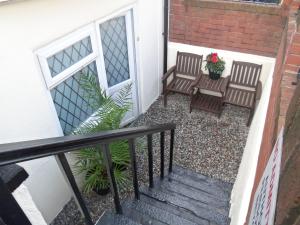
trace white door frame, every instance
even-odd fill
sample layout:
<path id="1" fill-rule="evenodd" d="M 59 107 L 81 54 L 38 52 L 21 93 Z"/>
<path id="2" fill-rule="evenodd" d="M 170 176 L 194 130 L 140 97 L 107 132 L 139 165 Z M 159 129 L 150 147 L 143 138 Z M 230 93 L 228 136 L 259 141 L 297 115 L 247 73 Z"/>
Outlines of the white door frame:
<path id="1" fill-rule="evenodd" d="M 132 110 L 133 114 L 133 117 L 126 120 L 122 122 L 122 126 L 126 125 L 136 119 L 139 114 L 140 110 L 140 99 L 138 94 L 139 90 L 139 87 L 137 79 L 137 68 L 136 64 L 137 60 L 137 55 L 135 46 L 136 46 L 134 30 L 134 13 L 135 7 L 131 6 L 120 11 L 112 14 L 111 15 L 96 21 L 95 24 L 97 32 L 96 31 L 97 40 L 101 40 L 100 24 L 101 24 L 111 19 L 123 16 L 125 16 L 126 27 L 127 43 L 128 52 L 129 68 L 129 74 L 130 78 L 127 80 L 115 85 L 111 87 L 108 87 L 107 77 L 106 74 L 105 67 L 102 44 L 101 41 L 97 42 L 99 43 L 98 47 L 100 56 L 100 62 L 102 69 L 101 71 L 104 75 L 103 81 L 105 84 L 105 88 L 108 94 L 112 94 L 116 91 L 122 86 L 132 83 L 133 87 L 132 92 L 132 98 L 134 102 Z"/>

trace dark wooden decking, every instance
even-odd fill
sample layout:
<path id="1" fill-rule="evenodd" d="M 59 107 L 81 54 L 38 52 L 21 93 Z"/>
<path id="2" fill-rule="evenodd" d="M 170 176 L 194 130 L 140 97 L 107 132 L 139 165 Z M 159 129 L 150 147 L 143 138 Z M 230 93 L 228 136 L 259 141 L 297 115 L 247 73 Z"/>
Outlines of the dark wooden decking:
<path id="1" fill-rule="evenodd" d="M 122 204 L 123 210 L 123 215 L 117 215 L 112 211 L 107 211 L 102 218 L 98 221 L 97 225 L 185 225 L 226 225 L 230 223 L 228 215 L 229 211 L 229 203 L 232 184 L 227 183 L 219 180 L 210 178 L 175 165 L 173 173 L 169 174 L 164 180 L 156 179 L 154 188 L 151 189 L 147 187 L 141 188 L 141 193 L 140 200 L 130 199 L 125 200 Z"/>

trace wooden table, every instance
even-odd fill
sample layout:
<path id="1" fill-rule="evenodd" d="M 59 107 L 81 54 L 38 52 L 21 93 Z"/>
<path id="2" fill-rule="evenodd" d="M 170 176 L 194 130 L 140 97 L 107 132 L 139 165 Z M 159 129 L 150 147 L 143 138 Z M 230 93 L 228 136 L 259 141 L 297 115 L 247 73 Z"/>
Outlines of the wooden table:
<path id="1" fill-rule="evenodd" d="M 192 109 L 197 109 L 204 110 L 210 112 L 215 113 L 220 117 L 223 110 L 224 101 L 225 95 L 229 80 L 229 77 L 225 78 L 221 77 L 220 79 L 216 80 L 214 80 L 210 79 L 208 75 L 203 74 L 201 78 L 198 81 L 193 87 L 194 91 L 191 95 L 190 111 L 191 113 Z"/>

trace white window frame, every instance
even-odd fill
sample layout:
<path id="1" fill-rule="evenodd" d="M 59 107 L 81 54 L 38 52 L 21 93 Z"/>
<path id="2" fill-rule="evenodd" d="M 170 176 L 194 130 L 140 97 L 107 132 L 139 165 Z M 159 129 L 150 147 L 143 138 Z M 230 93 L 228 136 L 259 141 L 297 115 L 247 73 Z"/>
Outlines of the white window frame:
<path id="1" fill-rule="evenodd" d="M 94 25 L 88 25 L 58 40 L 53 42 L 45 47 L 41 49 L 36 52 L 47 87 L 50 91 L 52 89 L 67 79 L 72 76 L 81 69 L 96 60 L 99 55 L 96 38 L 97 38 L 94 29 Z M 53 77 L 52 76 L 49 67 L 47 59 L 57 53 L 71 46 L 77 42 L 90 36 L 92 48 L 92 53 L 88 55 L 74 64 L 69 67 Z M 98 70 L 98 65 L 97 68 Z"/>
<path id="2" fill-rule="evenodd" d="M 139 104 L 141 99 L 138 94 L 139 90 L 138 80 L 137 76 L 138 72 L 137 63 L 138 65 L 137 59 L 138 60 L 137 44 L 135 40 L 135 33 L 134 31 L 136 26 L 135 21 L 135 16 L 136 10 L 134 6 L 130 6 L 114 13 L 110 15 L 95 21 L 95 26 L 96 30 L 97 40 L 99 40 L 98 45 L 100 57 L 99 58 L 100 67 L 103 68 L 102 73 L 105 80 L 103 83 L 107 94 L 111 95 L 121 87 L 130 83 L 131 83 L 135 86 L 135 90 L 132 93 L 132 98 L 136 100 L 136 104 L 133 105 L 133 114 L 138 115 L 140 111 L 139 109 L 140 105 Z M 125 17 L 126 33 L 128 53 L 129 73 L 129 78 L 121 82 L 110 87 L 108 85 L 107 75 L 106 71 L 105 66 L 103 51 L 100 27 L 101 24 L 115 18 L 121 17 L 123 16 Z M 133 120 L 131 119 L 122 122 L 122 126 L 123 125 L 127 124 Z"/>
<path id="3" fill-rule="evenodd" d="M 108 81 L 105 82 L 105 89 L 109 91 L 109 92 L 113 92 L 118 89 L 126 83 L 129 84 L 131 81 L 136 82 L 136 72 L 135 65 L 134 46 L 133 25 L 132 19 L 131 17 L 133 13 L 133 9 L 131 7 L 131 9 L 116 13 L 95 22 L 96 26 L 96 31 L 98 41 L 99 40 L 101 40 L 101 35 L 100 26 L 101 24 L 106 22 L 107 21 L 115 18 L 124 16 L 125 17 L 125 21 L 127 36 L 126 35 L 127 40 L 129 67 L 129 73 L 130 77 L 128 79 L 121 82 L 110 87 L 108 85 Z M 105 66 L 102 43 L 103 42 L 99 41 L 99 50 L 101 67 L 104 68 L 103 74 L 105 74 L 106 79 L 107 77 Z"/>
<path id="4" fill-rule="evenodd" d="M 101 88 L 109 95 L 115 88 L 118 88 L 119 84 L 113 86 L 109 88 L 106 73 L 101 38 L 99 27 L 99 24 L 119 16 L 125 16 L 126 22 L 126 31 L 132 33 L 132 36 L 129 40 L 127 35 L 128 53 L 128 57 L 134 59 L 129 65 L 130 75 L 133 74 L 132 78 L 136 86 L 132 97 L 137 101 L 133 111 L 136 115 L 139 115 L 141 98 L 138 94 L 140 91 L 139 80 L 137 75 L 139 70 L 139 57 L 138 44 L 136 38 L 136 34 L 135 29 L 137 29 L 136 18 L 137 14 L 136 9 L 136 4 L 133 4 L 115 12 L 101 19 L 99 19 L 64 36 L 42 47 L 34 52 L 41 69 L 41 74 L 45 82 L 48 89 L 49 100 L 52 104 L 52 108 L 62 135 L 64 133 L 60 123 L 50 91 L 85 67 L 94 62 L 96 63 L 96 65 L 98 76 L 98 81 Z M 92 53 L 75 63 L 71 66 L 60 73 L 52 77 L 49 67 L 47 59 L 57 53 L 69 47 L 88 36 L 91 38 Z M 126 82 L 127 80 L 122 82 Z"/>

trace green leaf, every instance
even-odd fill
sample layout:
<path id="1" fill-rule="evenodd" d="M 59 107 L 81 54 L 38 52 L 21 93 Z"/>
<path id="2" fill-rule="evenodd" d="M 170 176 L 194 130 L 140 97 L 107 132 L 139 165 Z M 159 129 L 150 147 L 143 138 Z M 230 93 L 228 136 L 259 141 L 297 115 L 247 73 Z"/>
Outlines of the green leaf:
<path id="1" fill-rule="evenodd" d="M 131 96 L 132 84 L 127 85 L 113 96 L 107 96 L 104 90 L 102 90 L 95 75 L 87 75 L 82 73 L 79 84 L 85 93 L 85 98 L 91 99 L 92 108 L 96 111 L 91 118 L 80 125 L 72 134 L 86 134 L 95 133 L 108 130 L 119 129 L 123 118 L 132 106 Z M 109 182 L 106 170 L 106 165 L 103 156 L 101 146 L 93 146 L 84 148 L 76 152 L 75 172 L 79 174 L 85 174 L 84 187 L 84 191 L 88 193 L 94 189 L 99 188 L 105 188 L 109 187 Z M 127 170 L 123 171 L 125 169 L 130 165 L 130 158 L 128 142 L 127 140 L 120 140 L 109 144 L 109 147 L 113 164 L 116 181 L 120 188 L 124 188 L 128 187 L 129 181 L 129 174 Z"/>

